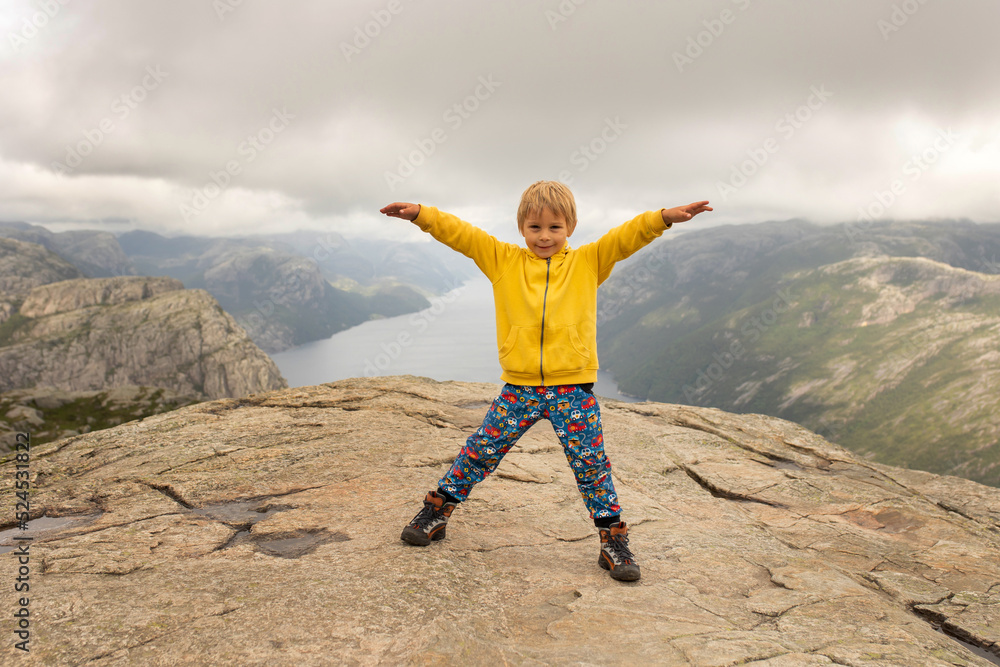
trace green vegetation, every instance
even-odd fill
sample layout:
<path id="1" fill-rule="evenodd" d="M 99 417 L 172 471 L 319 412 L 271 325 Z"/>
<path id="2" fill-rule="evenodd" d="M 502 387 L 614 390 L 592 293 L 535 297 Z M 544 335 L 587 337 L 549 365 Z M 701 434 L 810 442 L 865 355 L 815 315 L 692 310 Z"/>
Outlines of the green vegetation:
<path id="1" fill-rule="evenodd" d="M 29 325 L 32 319 L 24 316 L 19 313 L 15 313 L 0 325 L 0 347 L 6 346 L 15 342 L 18 332 L 22 330 Z"/>
<path id="2" fill-rule="evenodd" d="M 197 402 L 194 398 L 165 393 L 163 389 L 152 387 L 136 387 L 131 393 L 119 390 L 80 392 L 21 390 L 0 395 L 0 433 L 27 430 L 31 432 L 33 444 L 41 444 L 75 434 L 105 429 L 127 422 L 176 409 Z M 14 439 L 3 436 L 0 440 L 0 451 L 8 451 Z"/>
<path id="3" fill-rule="evenodd" d="M 732 412 L 758 412 L 798 422 L 835 442 L 884 463 L 961 476 L 1000 487 L 1000 428 L 995 419 L 1000 403 L 995 387 L 1000 379 L 1000 289 L 995 278 L 970 274 L 939 263 L 888 257 L 916 250 L 934 255 L 938 246 L 910 237 L 894 238 L 880 227 L 869 235 L 891 253 L 845 262 L 856 249 L 826 230 L 788 222 L 780 235 L 758 232 L 752 249 L 724 237 L 710 242 L 694 234 L 685 248 L 683 237 L 670 246 L 665 269 L 641 286 L 654 295 L 642 303 L 628 304 L 603 327 L 598 345 L 603 367 L 613 371 L 622 391 L 652 400 L 717 407 Z M 955 253 L 956 244 L 937 239 L 954 265 L 975 265 L 975 259 Z M 685 265 L 685 281 L 667 279 Z M 930 232 L 907 225 L 906 234 Z M 1000 229 L 993 229 L 995 247 L 1000 246 Z M 618 279 L 636 281 L 625 272 Z"/>

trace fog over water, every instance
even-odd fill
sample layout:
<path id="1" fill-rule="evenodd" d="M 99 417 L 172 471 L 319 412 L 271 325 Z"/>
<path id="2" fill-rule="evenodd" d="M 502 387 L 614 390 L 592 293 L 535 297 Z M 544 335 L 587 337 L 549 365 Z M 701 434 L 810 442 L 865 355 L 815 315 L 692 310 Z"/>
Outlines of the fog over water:
<path id="1" fill-rule="evenodd" d="M 498 363 L 495 330 L 495 316 L 491 286 L 487 279 L 478 276 L 451 292 L 431 299 L 432 307 L 416 313 L 370 321 L 335 334 L 328 339 L 312 342 L 271 356 L 292 387 L 320 384 L 353 377 L 399 375 L 411 374 L 443 381 L 449 380 L 500 383 L 501 368 Z M 620 400 L 637 401 L 620 393 L 610 374 L 600 370 L 594 393 Z"/>

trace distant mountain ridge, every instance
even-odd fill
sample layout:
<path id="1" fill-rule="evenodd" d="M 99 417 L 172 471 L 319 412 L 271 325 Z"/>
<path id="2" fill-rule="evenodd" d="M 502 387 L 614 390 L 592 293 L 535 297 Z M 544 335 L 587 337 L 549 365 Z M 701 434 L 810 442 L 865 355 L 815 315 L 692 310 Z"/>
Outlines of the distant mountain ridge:
<path id="1" fill-rule="evenodd" d="M 6 298 L 13 299 L 14 295 L 26 293 L 34 287 L 51 282 L 83 277 L 82 273 L 74 266 L 54 253 L 40 245 L 0 236 L 0 302 Z M 0 304 L 0 324 L 5 319 L 3 308 Z"/>
<path id="2" fill-rule="evenodd" d="M 79 269 L 82 275 L 89 277 L 108 277 L 128 275 L 137 275 L 138 271 L 131 261 L 124 253 L 115 236 L 109 232 L 90 230 L 77 230 L 54 233 L 40 226 L 23 223 L 0 223 L 0 236 L 37 244 L 43 246 Z"/>
<path id="3" fill-rule="evenodd" d="M 266 352 L 275 352 L 318 339 L 374 318 L 401 315 L 428 307 L 427 295 L 443 293 L 460 285 L 470 275 L 462 262 L 430 244 L 348 241 L 338 234 L 303 231 L 236 238 L 217 238 L 193 236 L 166 237 L 149 231 L 134 230 L 116 236 L 108 232 L 89 230 L 52 232 L 38 225 L 14 222 L 0 224 L 0 236 L 41 245 L 79 269 L 79 276 L 108 277 L 129 275 L 168 276 L 182 281 L 186 287 L 208 290 Z"/>
<path id="4" fill-rule="evenodd" d="M 316 262 L 325 276 L 337 286 L 345 281 L 363 286 L 371 286 L 383 281 L 396 282 L 414 286 L 431 294 L 439 295 L 454 288 L 477 273 L 477 268 L 468 259 L 437 243 L 417 243 L 366 239 L 362 237 L 347 238 L 337 233 L 299 231 L 283 234 L 271 234 L 262 238 L 284 246 Z"/>
<path id="5" fill-rule="evenodd" d="M 649 399 L 764 413 L 794 420 L 843 445 L 887 463 L 953 474 L 1000 486 L 1000 436 L 993 415 L 1000 411 L 1000 394 L 990 389 L 1000 377 L 1000 362 L 989 353 L 1000 349 L 1000 310 L 994 274 L 1000 273 L 1000 226 L 965 223 L 882 223 L 866 226 L 821 227 L 795 221 L 689 232 L 644 250 L 619 267 L 599 293 L 599 350 L 602 366 L 613 372 L 623 392 Z"/>
<path id="6" fill-rule="evenodd" d="M 434 243 L 413 243 L 357 238 L 348 239 L 338 233 L 301 230 L 283 233 L 231 238 L 216 238 L 192 236 L 164 237 L 153 232 L 136 230 L 119 235 L 118 243 L 144 274 L 164 270 L 186 283 L 200 280 L 201 273 L 215 258 L 236 248 L 266 248 L 298 256 L 313 262 L 325 278 L 335 285 L 346 285 L 371 288 L 384 284 L 401 284 L 414 286 L 430 294 L 439 294 L 452 289 L 471 276 L 476 267 L 468 260 Z"/>
<path id="7" fill-rule="evenodd" d="M 389 317 L 421 310 L 429 305 L 427 299 L 407 282 L 423 274 L 413 283 L 429 286 L 432 291 L 447 284 L 431 270 L 420 272 L 407 269 L 400 263 L 395 274 L 377 277 L 373 266 L 338 236 L 331 234 L 320 236 L 303 232 L 272 236 L 235 239 L 214 239 L 190 236 L 167 238 L 150 232 L 136 231 L 121 235 L 118 240 L 140 272 L 147 274 L 165 274 L 183 281 L 187 287 L 208 289 L 266 352 L 278 352 L 304 343 L 329 337 L 334 333 L 376 317 Z"/>
<path id="8" fill-rule="evenodd" d="M 23 299 L 18 311 L 0 327 L 0 392 L 42 385 L 68 391 L 102 390 L 125 385 L 156 386 L 206 398 L 236 397 L 288 386 L 272 360 L 251 342 L 246 334 L 209 294 L 201 290 L 185 290 L 180 282 L 167 278 L 122 277 L 98 279 L 77 279 L 34 287 Z"/>

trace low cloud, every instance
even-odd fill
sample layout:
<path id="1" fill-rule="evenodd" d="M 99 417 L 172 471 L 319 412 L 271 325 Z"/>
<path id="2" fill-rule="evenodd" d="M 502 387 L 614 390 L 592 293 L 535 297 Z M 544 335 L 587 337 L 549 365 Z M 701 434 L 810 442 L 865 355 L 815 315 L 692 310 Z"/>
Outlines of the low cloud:
<path id="1" fill-rule="evenodd" d="M 497 231 L 508 225 L 523 187 L 538 179 L 568 179 L 581 204 L 583 230 L 605 228 L 614 221 L 601 215 L 711 199 L 716 223 L 799 217 L 821 222 L 850 221 L 944 130 L 958 137 L 886 210 L 886 217 L 999 219 L 1000 91 L 991 83 L 999 49 L 991 30 L 1000 18 L 1000 5 L 982 0 L 954 5 L 935 2 L 768 3 L 746 0 L 699 3 L 575 3 L 571 13 L 558 3 L 358 2 L 227 3 L 223 12 L 204 2 L 53 3 L 59 7 L 26 38 L 39 2 L 9 2 L 0 26 L 5 36 L 0 74 L 0 219 L 218 234 L 310 227 L 389 237 L 405 233 L 378 220 L 377 208 L 393 200 L 416 201 L 478 214 L 477 223 Z M 273 129 L 275 109 L 290 116 L 279 132 Z M 239 148 L 260 142 L 253 161 Z M 205 206 L 188 216 L 200 191 Z M 621 129 L 605 138 L 609 118 Z M 733 166 L 745 180 L 735 188 Z"/>

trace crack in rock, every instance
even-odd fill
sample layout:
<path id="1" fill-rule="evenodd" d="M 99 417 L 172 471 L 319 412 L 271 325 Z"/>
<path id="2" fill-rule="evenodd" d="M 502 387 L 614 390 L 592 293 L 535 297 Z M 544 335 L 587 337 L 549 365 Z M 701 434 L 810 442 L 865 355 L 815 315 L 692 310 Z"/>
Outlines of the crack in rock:
<path id="1" fill-rule="evenodd" d="M 455 424 L 446 420 L 440 418 L 440 415 L 431 414 L 427 414 L 419 412 L 404 411 L 403 414 L 411 418 L 428 424 L 437 428 L 465 431 Z"/>
<path id="2" fill-rule="evenodd" d="M 183 462 L 165 469 L 156 472 L 155 475 L 161 475 L 186 466 L 210 459 L 223 457 L 236 452 L 243 451 L 244 448 L 237 447 L 225 450 L 216 450 L 211 454 L 206 456 Z"/>
<path id="3" fill-rule="evenodd" d="M 242 544 L 252 544 L 256 550 L 274 556 L 286 558 L 298 558 L 312 552 L 319 546 L 327 543 L 349 541 L 350 537 L 344 533 L 328 531 L 325 527 L 317 529 L 299 529 L 294 531 L 261 535 L 252 534 L 253 525 L 277 512 L 295 509 L 290 505 L 261 505 L 262 501 L 326 486 L 322 485 L 293 489 L 280 493 L 257 496 L 251 498 L 225 501 L 196 507 L 187 501 L 169 484 L 159 484 L 143 481 L 139 482 L 156 490 L 173 500 L 193 514 L 199 515 L 229 527 L 233 532 L 225 542 L 212 549 L 209 553 L 215 553 Z"/>
<path id="4" fill-rule="evenodd" d="M 967 513 L 962 508 L 955 504 L 944 500 L 936 500 L 935 504 L 946 511 L 954 513 L 966 519 L 984 527 L 994 532 L 1000 533 L 1000 528 L 990 522 L 983 521 L 982 519 Z"/>
<path id="5" fill-rule="evenodd" d="M 161 493 L 186 509 L 194 509 L 193 505 L 184 500 L 176 490 L 169 484 L 158 484 L 144 481 L 138 482 Z"/>
<path id="6" fill-rule="evenodd" d="M 776 508 L 787 509 L 787 505 L 765 499 L 724 489 L 713 483 L 699 474 L 692 468 L 684 464 L 680 464 L 680 468 L 693 480 L 703 488 L 709 492 L 713 497 L 740 502 L 750 502 L 757 503 Z"/>
<path id="7" fill-rule="evenodd" d="M 723 430 L 699 420 L 692 419 L 688 413 L 681 413 L 676 417 L 666 420 L 669 424 L 707 433 L 716 436 L 745 451 L 762 456 L 775 463 L 774 467 L 794 466 L 802 470 L 802 466 L 792 459 L 778 454 L 754 447 L 753 445 L 741 442 Z M 783 439 L 782 443 L 787 446 L 818 460 L 816 467 L 824 470 L 830 466 L 830 460 L 805 447 L 792 444 Z"/>
<path id="8" fill-rule="evenodd" d="M 90 657 L 86 662 L 95 662 L 122 652 L 126 653 L 134 649 L 144 646 L 160 639 L 177 633 L 183 630 L 192 623 L 202 618 L 215 617 L 221 617 L 238 610 L 243 606 L 239 606 L 227 609 L 224 609 L 220 612 L 205 614 L 188 619 L 178 627 L 145 640 Z"/>
<path id="9" fill-rule="evenodd" d="M 918 604 L 907 605 L 907 609 L 917 617 L 931 625 L 938 632 L 959 644 L 965 648 L 995 664 L 1000 665 L 1000 646 L 972 633 L 952 622 L 946 614 L 928 605 Z"/>

